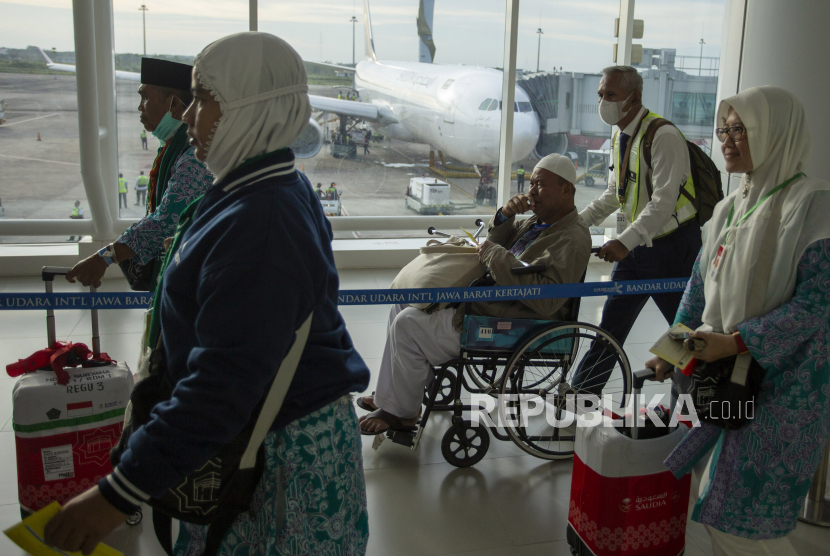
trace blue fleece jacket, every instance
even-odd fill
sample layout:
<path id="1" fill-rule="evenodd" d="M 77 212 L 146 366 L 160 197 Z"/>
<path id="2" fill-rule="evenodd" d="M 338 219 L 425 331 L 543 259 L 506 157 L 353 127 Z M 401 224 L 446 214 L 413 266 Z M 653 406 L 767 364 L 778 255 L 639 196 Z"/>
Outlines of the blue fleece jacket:
<path id="1" fill-rule="evenodd" d="M 116 470 L 98 484 L 103 495 L 122 512 L 132 513 L 140 501 L 159 496 L 204 464 L 239 433 L 269 388 L 301 325 L 313 311 L 312 326 L 308 341 L 285 401 L 271 430 L 277 429 L 328 404 L 347 393 L 366 389 L 370 373 L 353 345 L 337 307 L 338 279 L 331 247 L 332 230 L 306 177 L 294 169 L 294 155 L 288 148 L 237 169 L 208 190 L 163 277 L 159 313 L 170 381 L 175 385 L 172 399 L 155 407 L 151 421 L 134 432 Z"/>

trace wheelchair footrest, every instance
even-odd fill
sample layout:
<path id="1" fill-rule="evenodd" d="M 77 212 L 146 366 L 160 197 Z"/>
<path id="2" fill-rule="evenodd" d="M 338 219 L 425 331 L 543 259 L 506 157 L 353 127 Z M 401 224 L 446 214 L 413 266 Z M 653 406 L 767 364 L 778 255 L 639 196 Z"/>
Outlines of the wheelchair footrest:
<path id="1" fill-rule="evenodd" d="M 409 447 L 413 447 L 417 431 L 415 430 L 388 430 L 386 434 L 387 438 L 391 439 L 395 443 Z"/>

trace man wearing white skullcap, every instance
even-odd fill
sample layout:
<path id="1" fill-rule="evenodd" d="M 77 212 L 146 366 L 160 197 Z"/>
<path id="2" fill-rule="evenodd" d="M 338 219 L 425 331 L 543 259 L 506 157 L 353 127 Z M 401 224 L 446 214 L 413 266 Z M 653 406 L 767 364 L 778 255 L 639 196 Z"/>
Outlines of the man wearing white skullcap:
<path id="1" fill-rule="evenodd" d="M 541 159 L 533 171 L 528 192 L 515 195 L 499 210 L 490 223 L 487 239 L 479 247 L 479 259 L 488 267 L 496 284 L 502 286 L 532 286 L 578 282 L 584 274 L 590 256 L 591 240 L 588 228 L 579 219 L 574 203 L 576 169 L 568 158 L 554 154 Z M 468 305 L 462 304 L 458 309 L 448 308 L 428 313 L 406 305 L 397 305 L 390 311 L 386 344 L 381 362 L 376 393 L 358 400 L 358 406 L 373 412 L 361 419 L 362 434 L 378 434 L 390 428 L 396 429 L 414 426 L 420 411 L 424 388 L 431 376 L 431 365 L 439 365 L 458 356 L 461 348 L 460 332 Z M 565 298 L 471 303 L 468 314 L 505 318 L 560 320 L 569 318 L 571 303 Z M 540 265 L 545 269 L 535 274 L 515 275 L 511 270 L 524 265 Z M 533 211 L 534 216 L 518 221 L 516 216 Z"/>

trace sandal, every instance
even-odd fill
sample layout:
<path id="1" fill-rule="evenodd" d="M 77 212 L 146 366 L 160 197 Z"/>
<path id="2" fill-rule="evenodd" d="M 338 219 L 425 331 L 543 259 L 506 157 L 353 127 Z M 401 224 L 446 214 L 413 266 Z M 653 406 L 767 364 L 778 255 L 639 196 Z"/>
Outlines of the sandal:
<path id="1" fill-rule="evenodd" d="M 378 408 L 377 406 L 373 407 L 364 402 L 364 397 L 367 396 L 362 396 L 357 399 L 356 404 L 359 408 L 363 409 L 370 412 L 376 411 Z M 372 392 L 371 395 L 374 396 L 376 392 Z"/>
<path id="2" fill-rule="evenodd" d="M 360 427 L 361 435 L 374 436 L 384 433 L 391 430 L 412 431 L 418 430 L 416 426 L 408 425 L 404 424 L 400 418 L 382 409 L 378 409 L 368 414 L 359 422 L 361 423 L 368 419 L 379 419 L 388 425 L 388 428 L 377 431 L 371 431 L 365 430 L 362 426 Z"/>

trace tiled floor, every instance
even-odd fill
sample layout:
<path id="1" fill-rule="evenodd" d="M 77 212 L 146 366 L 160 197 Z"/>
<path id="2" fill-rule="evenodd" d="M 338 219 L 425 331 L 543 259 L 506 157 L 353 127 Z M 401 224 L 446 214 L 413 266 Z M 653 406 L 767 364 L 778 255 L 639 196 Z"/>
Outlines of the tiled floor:
<path id="1" fill-rule="evenodd" d="M 473 468 L 457 469 L 444 461 L 439 445 L 450 420 L 446 414 L 433 416 L 416 453 L 387 441 L 376 451 L 372 449 L 372 438 L 365 439 L 363 452 L 370 518 L 370 539 L 368 553 L 373 556 L 569 556 L 565 533 L 572 462 L 568 461 L 546 462 L 527 455 L 511 443 L 492 440 L 487 456 Z M 15 379 L 0 377 L 0 463 L 6 478 L 0 481 L 0 530 L 19 521 L 15 473 L 14 437 L 11 427 L 11 392 Z M 0 312 L 0 358 L 5 364 L 43 347 L 45 340 L 45 316 L 39 311 Z M 352 338 L 374 374 L 368 391 L 373 391 L 383 347 L 388 308 L 384 306 L 342 307 Z M 114 357 L 131 363 L 137 360 L 142 311 L 101 311 L 102 347 Z M 642 368 L 651 344 L 665 329 L 665 321 L 651 301 L 639 318 L 625 347 L 633 369 Z M 149 519 L 133 529 L 123 525 L 107 541 L 130 556 L 163 556 L 163 551 L 158 547 Z M 801 523 L 791 540 L 801 556 L 828 554 L 830 531 Z M 342 289 L 386 288 L 395 276 L 395 270 L 352 270 L 341 273 Z M 78 311 L 60 311 L 57 316 L 57 329 L 60 339 L 88 340 L 89 316 Z M 688 523 L 686 556 L 712 555 L 707 535 L 700 525 Z M 43 284 L 38 278 L 0 280 L 0 292 L 40 292 Z M 582 303 L 581 320 L 598 324 L 604 298 L 585 298 Z M 611 266 L 600 262 L 590 264 L 587 281 L 607 280 Z M 0 535 L 0 556 L 16 556 L 24 554 Z M 127 285 L 121 280 L 106 281 L 102 290 L 123 291 Z M 652 385 L 645 392 L 668 394 L 668 386 Z M 64 283 L 55 290 L 65 291 L 79 289 Z"/>

